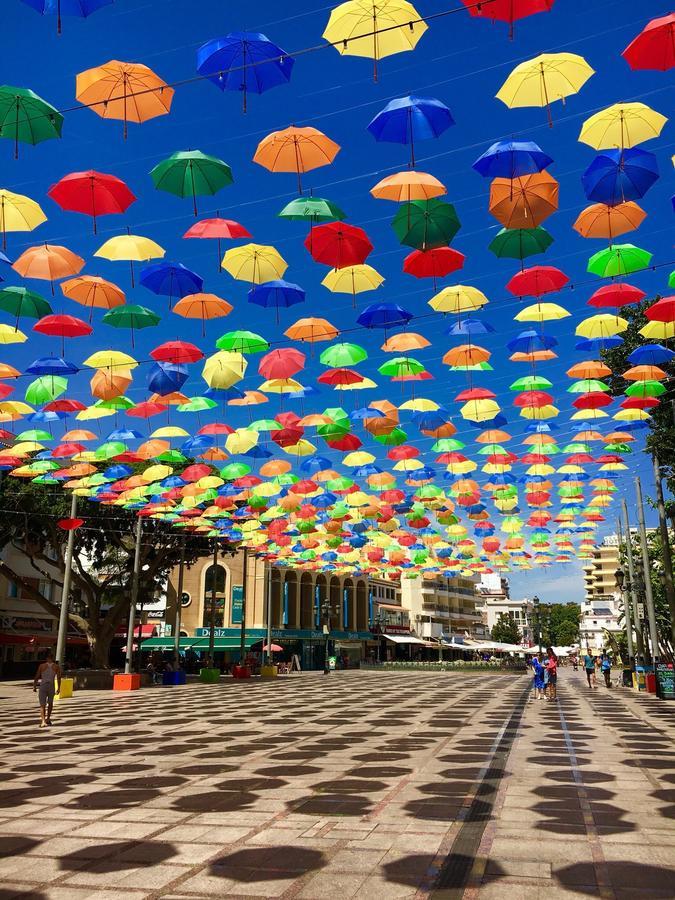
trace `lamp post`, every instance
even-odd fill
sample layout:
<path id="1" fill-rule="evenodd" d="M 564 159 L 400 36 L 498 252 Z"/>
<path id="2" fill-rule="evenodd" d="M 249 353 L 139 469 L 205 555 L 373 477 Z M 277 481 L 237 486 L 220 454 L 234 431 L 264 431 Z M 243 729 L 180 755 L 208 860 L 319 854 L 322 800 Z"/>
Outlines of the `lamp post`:
<path id="1" fill-rule="evenodd" d="M 626 580 L 624 570 L 620 567 L 614 572 L 616 585 L 621 596 L 624 608 L 624 621 L 626 633 L 628 658 L 629 658 L 629 671 L 634 671 L 635 664 L 634 659 L 634 650 L 629 597 L 630 585 Z"/>
<path id="2" fill-rule="evenodd" d="M 331 614 L 335 611 L 327 595 L 322 602 L 320 607 L 323 623 L 324 621 L 325 644 L 324 667 L 324 675 L 330 674 L 329 657 L 329 651 L 331 624 Z"/>
<path id="3" fill-rule="evenodd" d="M 540 598 L 535 594 L 532 599 L 533 607 L 533 614 L 535 629 L 535 642 L 538 646 L 538 651 L 540 654 L 542 649 L 541 636 L 540 607 Z"/>
<path id="4" fill-rule="evenodd" d="M 378 663 L 382 662 L 381 661 L 382 635 L 382 629 L 387 620 L 386 613 L 379 609 L 377 614 L 374 618 L 374 621 L 378 629 Z"/>

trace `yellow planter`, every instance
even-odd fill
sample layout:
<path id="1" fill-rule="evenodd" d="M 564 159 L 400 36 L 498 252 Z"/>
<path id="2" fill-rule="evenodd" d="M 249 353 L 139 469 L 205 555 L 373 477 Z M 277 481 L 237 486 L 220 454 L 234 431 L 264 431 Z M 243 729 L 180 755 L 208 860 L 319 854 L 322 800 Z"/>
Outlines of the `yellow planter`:
<path id="1" fill-rule="evenodd" d="M 276 665 L 262 665 L 260 670 L 260 674 L 262 678 L 276 678 L 278 674 L 278 669 Z"/>
<path id="2" fill-rule="evenodd" d="M 70 698 L 73 696 L 74 679 L 69 677 L 61 677 L 59 692 L 55 694 L 55 699 L 58 700 Z"/>

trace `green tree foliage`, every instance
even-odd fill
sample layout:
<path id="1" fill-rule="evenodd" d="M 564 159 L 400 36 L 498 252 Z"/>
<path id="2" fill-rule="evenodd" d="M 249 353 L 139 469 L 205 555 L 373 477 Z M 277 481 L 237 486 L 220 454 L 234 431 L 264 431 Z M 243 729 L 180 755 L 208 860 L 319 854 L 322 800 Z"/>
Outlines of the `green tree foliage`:
<path id="1" fill-rule="evenodd" d="M 579 605 L 575 603 L 540 604 L 540 629 L 542 646 L 568 646 L 579 641 L 579 624 L 581 611 Z"/>
<path id="2" fill-rule="evenodd" d="M 79 602 L 71 605 L 68 620 L 87 636 L 94 667 L 108 666 L 111 641 L 117 627 L 128 618 L 134 554 L 135 512 L 116 506 L 107 506 L 82 500 L 79 513 L 85 524 L 75 532 L 70 595 Z M 59 528 L 57 521 L 70 516 L 70 496 L 56 485 L 36 485 L 21 479 L 5 476 L 0 481 L 0 549 L 13 548 L 30 560 L 36 578 L 46 580 L 62 588 L 68 532 Z M 139 597 L 148 600 L 162 587 L 169 572 L 179 562 L 183 541 L 185 545 L 185 560 L 188 565 L 211 552 L 208 540 L 201 535 L 193 535 L 153 519 L 145 519 L 143 525 Z M 11 554 L 0 560 L 0 573 L 21 586 L 22 595 L 31 599 L 49 614 L 59 618 L 59 605 L 45 599 L 25 577 L 11 567 Z"/>
<path id="3" fill-rule="evenodd" d="M 659 530 L 647 532 L 647 544 L 650 563 L 649 570 L 656 617 L 656 623 L 658 638 L 662 653 L 671 658 L 673 657 L 673 637 L 671 613 L 666 595 L 663 573 L 664 572 L 661 536 Z M 641 546 L 638 534 L 632 534 L 632 552 L 636 573 L 637 591 L 640 601 L 644 603 L 644 573 L 642 563 Z M 625 551 L 625 545 L 622 545 L 622 566 L 628 579 L 628 572 Z M 671 539 L 671 552 L 675 559 L 675 544 Z M 647 639 L 649 635 L 649 628 L 645 622 L 644 634 Z"/>
<path id="4" fill-rule="evenodd" d="M 502 643 L 519 644 L 521 641 L 521 633 L 519 628 L 513 619 L 507 613 L 501 613 L 491 631 L 492 640 Z"/>

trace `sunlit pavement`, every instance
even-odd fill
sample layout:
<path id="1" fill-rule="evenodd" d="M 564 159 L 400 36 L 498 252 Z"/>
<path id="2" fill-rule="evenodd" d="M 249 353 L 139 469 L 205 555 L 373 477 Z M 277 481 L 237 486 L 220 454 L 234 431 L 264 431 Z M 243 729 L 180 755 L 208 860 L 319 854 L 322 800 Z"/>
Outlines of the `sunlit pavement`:
<path id="1" fill-rule="evenodd" d="M 281 897 L 285 898 L 414 897 L 457 898 L 674 897 L 675 889 L 675 706 L 601 687 L 590 692 L 579 674 L 562 670 L 559 703 L 530 701 L 526 676 L 352 672 L 330 675 L 305 674 L 277 681 L 148 689 L 130 696 L 83 691 L 57 708 L 52 730 L 37 730 L 37 702 L 29 688 L 0 684 L 2 739 L 0 896 L 73 900 L 119 898 Z"/>

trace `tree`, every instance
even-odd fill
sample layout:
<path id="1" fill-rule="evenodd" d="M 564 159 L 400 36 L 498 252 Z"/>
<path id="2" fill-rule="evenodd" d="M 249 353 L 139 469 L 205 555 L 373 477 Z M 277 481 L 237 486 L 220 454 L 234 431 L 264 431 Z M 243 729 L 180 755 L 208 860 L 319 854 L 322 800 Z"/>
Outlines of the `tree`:
<path id="1" fill-rule="evenodd" d="M 507 613 L 501 613 L 491 631 L 492 640 L 502 643 L 519 644 L 521 641 L 521 633 L 519 628 L 513 619 Z"/>
<path id="2" fill-rule="evenodd" d="M 541 642 L 545 646 L 568 646 L 579 641 L 580 606 L 575 603 L 558 603 L 546 604 L 542 603 L 539 608 Z"/>
<path id="3" fill-rule="evenodd" d="M 128 618 L 135 546 L 136 513 L 118 506 L 109 506 L 82 501 L 86 506 L 81 516 L 86 522 L 75 533 L 71 585 L 72 595 L 80 595 L 77 610 L 71 604 L 68 620 L 86 635 L 94 668 L 105 668 L 109 663 L 110 644 L 118 626 Z M 0 550 L 12 546 L 30 561 L 36 576 L 62 588 L 68 532 L 59 528 L 58 521 L 70 516 L 70 496 L 55 485 L 34 484 L 15 477 L 3 477 L 0 481 Z M 195 535 L 171 527 L 161 520 L 144 519 L 140 563 L 139 598 L 151 598 L 164 584 L 170 570 L 179 563 L 183 543 L 187 565 L 212 552 L 204 535 Z M 23 596 L 29 597 L 50 615 L 59 618 L 60 605 L 48 600 L 4 558 L 0 560 L 0 573 L 20 586 Z M 232 552 L 231 544 L 223 548 Z"/>

